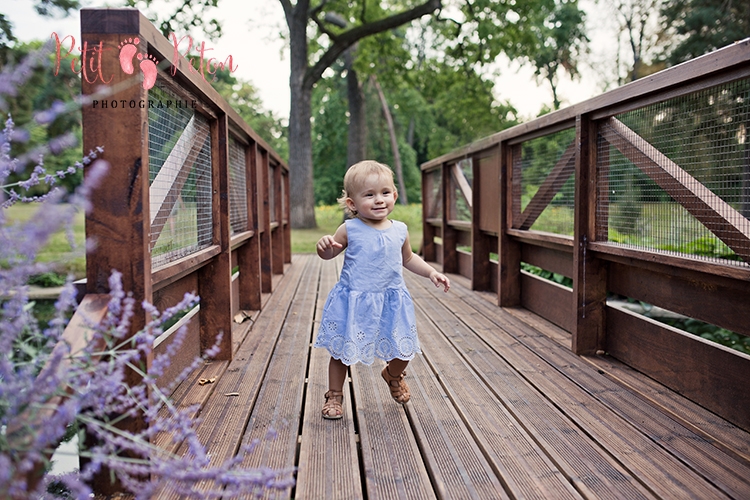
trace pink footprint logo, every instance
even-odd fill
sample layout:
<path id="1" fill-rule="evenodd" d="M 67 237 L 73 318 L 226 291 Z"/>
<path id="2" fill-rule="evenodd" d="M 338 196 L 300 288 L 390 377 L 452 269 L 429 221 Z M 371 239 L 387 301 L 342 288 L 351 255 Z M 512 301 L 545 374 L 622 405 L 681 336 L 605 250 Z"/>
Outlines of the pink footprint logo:
<path id="1" fill-rule="evenodd" d="M 148 55 L 144 58 L 144 55 L 139 53 L 136 57 L 141 61 L 139 66 L 144 76 L 143 84 L 143 88 L 147 90 L 153 87 L 157 77 L 157 71 L 156 60 L 154 56 Z"/>
<path id="2" fill-rule="evenodd" d="M 122 70 L 127 74 L 133 74 L 134 70 L 133 62 L 133 58 L 137 51 L 137 46 L 140 42 L 139 38 L 136 37 L 131 39 L 127 39 L 123 41 L 118 45 L 119 53 L 119 60 Z"/>

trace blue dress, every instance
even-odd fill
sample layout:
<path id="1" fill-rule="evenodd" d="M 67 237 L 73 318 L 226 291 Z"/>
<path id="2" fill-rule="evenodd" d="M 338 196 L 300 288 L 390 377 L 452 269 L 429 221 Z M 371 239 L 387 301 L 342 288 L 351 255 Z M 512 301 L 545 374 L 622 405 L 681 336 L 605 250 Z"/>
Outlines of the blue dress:
<path id="1" fill-rule="evenodd" d="M 333 358 L 341 360 L 346 366 L 361 362 L 371 366 L 375 356 L 386 361 L 396 358 L 410 361 L 420 350 L 417 334 L 413 301 L 405 285 L 402 274 L 402 247 L 408 233 L 406 225 L 398 221 L 393 221 L 390 227 L 382 230 L 376 229 L 355 218 L 345 221 L 348 243 L 340 279 L 330 292 L 324 307 L 315 347 L 326 348 Z"/>

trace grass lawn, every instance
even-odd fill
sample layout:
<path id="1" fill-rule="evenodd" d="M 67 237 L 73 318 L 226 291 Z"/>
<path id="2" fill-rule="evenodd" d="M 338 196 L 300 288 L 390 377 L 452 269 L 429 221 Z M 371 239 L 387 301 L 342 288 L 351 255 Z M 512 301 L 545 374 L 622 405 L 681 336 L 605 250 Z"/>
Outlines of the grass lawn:
<path id="1" fill-rule="evenodd" d="M 65 229 L 59 231 L 53 235 L 48 243 L 40 252 L 37 258 L 37 262 L 49 262 L 54 263 L 54 270 L 59 273 L 64 274 L 72 273 L 76 279 L 85 277 L 85 252 L 84 248 L 85 234 L 85 214 L 80 210 L 74 217 L 72 229 L 76 248 L 71 247 Z M 32 218 L 40 208 L 39 204 L 17 203 L 4 211 L 9 222 L 23 222 Z"/>
<path id="2" fill-rule="evenodd" d="M 317 206 L 315 211 L 318 228 L 314 229 L 292 229 L 292 253 L 315 253 L 315 246 L 320 237 L 327 234 L 333 234 L 337 228 L 343 221 L 343 211 L 337 206 Z M 408 226 L 410 241 L 413 251 L 417 252 L 421 248 L 422 232 L 422 204 L 411 204 L 406 206 L 397 204 L 390 218 L 404 222 Z"/>
<path id="3" fill-rule="evenodd" d="M 78 279 L 85 277 L 85 258 L 83 245 L 85 236 L 85 218 L 83 212 L 78 212 L 75 217 L 73 225 L 73 231 L 76 248 L 71 248 L 64 230 L 55 233 L 48 244 L 43 248 L 38 257 L 38 262 L 54 262 L 55 271 L 64 274 L 72 273 Z M 333 234 L 343 220 L 343 213 L 338 206 L 318 206 L 315 210 L 318 227 L 314 229 L 292 229 L 292 253 L 315 253 L 315 244 L 324 234 Z M 409 229 L 410 241 L 414 252 L 418 251 L 421 245 L 422 233 L 422 207 L 419 203 L 405 206 L 397 204 L 390 218 L 406 223 Z M 6 210 L 6 216 L 10 222 L 22 222 L 30 219 L 39 209 L 39 205 L 33 204 L 17 204 Z"/>

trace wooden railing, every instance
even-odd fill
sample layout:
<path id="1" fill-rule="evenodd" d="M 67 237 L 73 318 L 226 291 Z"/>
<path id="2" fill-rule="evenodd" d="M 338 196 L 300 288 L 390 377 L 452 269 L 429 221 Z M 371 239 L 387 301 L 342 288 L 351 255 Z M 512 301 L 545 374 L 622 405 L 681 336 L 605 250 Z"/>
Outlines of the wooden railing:
<path id="1" fill-rule="evenodd" d="M 232 321 L 242 311 L 261 309 L 262 293 L 272 292 L 274 274 L 282 274 L 291 257 L 289 214 L 289 168 L 282 159 L 255 133 L 208 82 L 212 76 L 208 58 L 191 63 L 175 52 L 175 42 L 167 39 L 138 11 L 133 9 L 82 9 L 81 18 L 82 75 L 84 152 L 102 145 L 110 168 L 90 197 L 91 210 L 86 214 L 86 237 L 96 244 L 86 255 L 85 304 L 89 296 L 101 301 L 109 292 L 108 279 L 113 269 L 121 272 L 123 289 L 132 294 L 138 307 L 130 329 L 134 335 L 148 320 L 140 305 L 145 300 L 162 310 L 180 302 L 186 292 L 198 293 L 201 302 L 184 317 L 189 320 L 187 336 L 162 380 L 170 381 L 221 337 L 217 359 L 230 360 L 233 352 Z M 165 352 L 179 323 L 155 340 L 154 354 Z M 119 486 L 111 484 L 105 472 L 94 484 L 98 493 L 118 492 Z M 85 336 L 85 327 L 74 318 L 66 332 L 66 338 Z M 136 418 L 123 425 L 137 430 L 146 424 Z M 184 41 L 178 51 L 184 53 L 188 43 Z"/>
<path id="2" fill-rule="evenodd" d="M 609 354 L 750 431 L 750 394 L 747 390 L 750 356 L 637 314 L 610 299 L 615 296 L 649 304 L 750 337 L 750 67 L 750 38 L 706 56 L 650 76 L 584 102 L 503 131 L 423 164 L 423 253 L 427 260 L 441 262 L 445 271 L 470 277 L 474 290 L 495 291 L 500 307 L 525 307 L 572 333 L 572 349 L 580 355 Z M 725 257 L 699 257 L 688 250 L 650 242 L 640 243 L 624 234 L 635 225 L 651 224 L 645 211 L 621 227 L 612 224 L 627 211 L 627 203 L 640 203 L 636 210 L 645 210 L 643 190 L 633 197 L 611 186 L 646 186 L 661 205 L 706 233 L 699 240 L 724 249 Z M 699 122 L 694 110 L 709 112 L 716 131 L 700 155 L 709 165 L 707 178 L 696 178 L 682 162 L 702 131 L 667 141 L 657 129 L 679 111 Z M 549 280 L 521 269 L 529 265 L 571 280 L 572 286 Z M 555 215 L 556 230 L 537 223 L 545 211 Z M 710 178 L 712 173 L 725 175 L 732 195 Z M 636 113 L 648 116 L 641 128 L 626 125 Z M 547 175 L 534 183 L 527 179 L 536 169 Z M 615 182 L 618 170 L 629 172 Z M 672 124 L 667 132 L 673 133 L 679 128 Z"/>
<path id="3" fill-rule="evenodd" d="M 233 317 L 241 310 L 259 310 L 262 292 L 271 292 L 273 274 L 283 273 L 285 263 L 291 262 L 288 194 L 289 182 L 287 165 L 242 119 L 211 86 L 208 60 L 188 62 L 182 55 L 175 59 L 175 42 L 167 39 L 141 14 L 135 9 L 82 9 L 81 14 L 82 46 L 102 47 L 101 74 L 108 81 L 104 84 L 93 77 L 82 78 L 83 95 L 89 99 L 83 106 L 83 150 L 104 146 L 102 158 L 111 164 L 105 178 L 92 194 L 92 208 L 86 219 L 86 236 L 97 244 L 87 255 L 86 293 L 108 293 L 107 279 L 114 268 L 122 272 L 124 289 L 132 292 L 138 304 L 144 299 L 163 309 L 178 303 L 186 292 L 197 292 L 201 299 L 181 356 L 188 360 L 214 344 L 218 333 L 223 332 L 218 359 L 231 359 Z M 146 60 L 159 65 L 155 81 L 148 81 L 148 66 L 141 66 Z M 138 317 L 132 329 L 142 328 L 146 317 Z M 126 73 L 122 58 L 132 63 L 132 74 Z M 170 341 L 158 338 L 158 350 L 164 349 Z M 130 51 L 120 57 L 122 48 L 130 44 Z M 184 40 L 178 51 L 184 52 L 188 44 Z"/>

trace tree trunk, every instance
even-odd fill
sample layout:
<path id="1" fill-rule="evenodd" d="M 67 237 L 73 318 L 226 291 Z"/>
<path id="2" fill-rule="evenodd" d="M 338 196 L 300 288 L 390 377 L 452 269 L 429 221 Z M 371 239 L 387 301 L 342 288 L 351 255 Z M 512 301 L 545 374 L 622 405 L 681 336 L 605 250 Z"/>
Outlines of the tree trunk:
<path id="1" fill-rule="evenodd" d="M 402 205 L 407 205 L 408 201 L 406 189 L 403 176 L 403 171 L 393 119 L 386 99 L 381 87 L 374 74 L 371 78 L 374 84 L 381 102 L 383 113 L 385 117 L 388 129 L 394 161 L 394 169 L 396 173 L 398 186 L 399 198 Z"/>
<path id="2" fill-rule="evenodd" d="M 292 228 L 315 228 L 313 172 L 311 130 L 311 107 L 312 85 L 306 82 L 305 75 L 308 68 L 308 49 L 306 29 L 307 13 L 301 1 L 291 16 L 287 16 L 290 35 L 290 91 L 289 144 L 290 194 L 290 223 Z"/>
<path id="3" fill-rule="evenodd" d="M 441 0 L 427 0 L 407 11 L 399 12 L 391 16 L 355 27 L 337 36 L 334 44 L 322 54 L 316 63 L 309 67 L 308 54 L 307 25 L 310 15 L 316 16 L 320 8 L 310 9 L 310 0 L 300 0 L 294 5 L 288 0 L 280 0 L 289 30 L 290 56 L 290 81 L 291 99 L 289 123 L 289 144 L 290 196 L 291 201 L 290 223 L 292 228 L 316 228 L 314 205 L 311 124 L 311 99 L 313 85 L 321 78 L 324 71 L 329 67 L 350 47 L 362 38 L 395 28 L 441 8 Z"/>
<path id="4" fill-rule="evenodd" d="M 346 51 L 345 56 L 345 65 L 347 72 L 347 90 L 349 115 L 348 141 L 347 144 L 347 168 L 355 163 L 365 159 L 366 155 L 366 104 L 363 90 L 358 78 L 357 72 L 353 68 L 353 62 L 356 57 L 356 44 Z"/>

